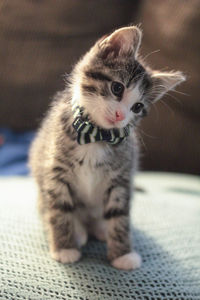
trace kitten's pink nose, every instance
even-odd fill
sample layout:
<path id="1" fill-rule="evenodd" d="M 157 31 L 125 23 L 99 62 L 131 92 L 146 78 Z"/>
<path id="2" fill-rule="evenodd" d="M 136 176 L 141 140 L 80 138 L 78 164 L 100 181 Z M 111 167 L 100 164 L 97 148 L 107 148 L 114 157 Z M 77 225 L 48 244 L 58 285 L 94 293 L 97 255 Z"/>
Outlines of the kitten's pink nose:
<path id="1" fill-rule="evenodd" d="M 119 110 L 117 111 L 116 112 L 116 121 L 121 121 L 125 119 L 125 117 L 124 113 Z"/>

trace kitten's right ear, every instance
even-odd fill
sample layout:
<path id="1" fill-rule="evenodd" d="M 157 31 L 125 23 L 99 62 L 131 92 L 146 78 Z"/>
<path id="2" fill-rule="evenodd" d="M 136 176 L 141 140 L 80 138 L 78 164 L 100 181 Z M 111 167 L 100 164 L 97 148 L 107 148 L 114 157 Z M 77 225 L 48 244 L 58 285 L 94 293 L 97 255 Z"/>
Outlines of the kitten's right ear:
<path id="1" fill-rule="evenodd" d="M 98 43 L 99 48 L 100 52 L 100 56 L 104 59 L 111 58 L 116 58 L 120 56 L 134 56 L 136 57 L 141 43 L 142 33 L 140 29 L 138 27 L 134 26 L 129 26 L 131 27 L 124 27 L 113 32 L 112 34 L 102 38 Z"/>
<path id="2" fill-rule="evenodd" d="M 153 85 L 152 87 L 152 91 L 153 101 L 156 101 L 160 99 L 166 93 L 171 90 L 174 90 L 176 86 L 185 81 L 186 79 L 186 77 L 182 72 L 178 71 L 165 72 L 153 71 L 151 76 Z"/>

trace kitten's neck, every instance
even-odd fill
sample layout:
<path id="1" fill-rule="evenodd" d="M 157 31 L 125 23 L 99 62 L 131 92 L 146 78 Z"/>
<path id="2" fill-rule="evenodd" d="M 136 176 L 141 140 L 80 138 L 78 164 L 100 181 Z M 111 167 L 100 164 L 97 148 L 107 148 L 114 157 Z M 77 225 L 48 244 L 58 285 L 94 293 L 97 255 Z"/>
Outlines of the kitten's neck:
<path id="1" fill-rule="evenodd" d="M 73 105 L 72 109 L 74 117 L 74 120 L 72 124 L 77 133 L 77 141 L 80 145 L 97 142 L 106 142 L 112 145 L 116 145 L 121 143 L 122 142 L 129 136 L 130 132 L 130 129 L 128 124 L 125 128 L 116 129 L 112 129 L 106 130 L 101 128 L 93 123 L 90 122 L 88 116 L 84 116 L 84 108 L 79 106 Z"/>

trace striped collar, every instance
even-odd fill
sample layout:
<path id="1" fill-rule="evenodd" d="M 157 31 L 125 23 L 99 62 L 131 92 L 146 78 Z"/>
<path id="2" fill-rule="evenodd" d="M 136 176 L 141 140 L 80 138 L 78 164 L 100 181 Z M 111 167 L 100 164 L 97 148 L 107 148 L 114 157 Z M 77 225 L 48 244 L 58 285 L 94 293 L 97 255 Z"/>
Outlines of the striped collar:
<path id="1" fill-rule="evenodd" d="M 77 142 L 81 145 L 95 142 L 104 141 L 105 141 L 110 144 L 115 145 L 116 145 L 122 142 L 130 134 L 130 127 L 128 124 L 126 127 L 118 129 L 116 128 L 108 130 L 103 129 L 97 126 L 96 126 L 88 120 L 88 116 L 83 116 L 83 114 L 84 108 L 78 106 L 74 106 L 73 109 L 74 116 L 74 120 L 72 124 L 77 133 Z"/>

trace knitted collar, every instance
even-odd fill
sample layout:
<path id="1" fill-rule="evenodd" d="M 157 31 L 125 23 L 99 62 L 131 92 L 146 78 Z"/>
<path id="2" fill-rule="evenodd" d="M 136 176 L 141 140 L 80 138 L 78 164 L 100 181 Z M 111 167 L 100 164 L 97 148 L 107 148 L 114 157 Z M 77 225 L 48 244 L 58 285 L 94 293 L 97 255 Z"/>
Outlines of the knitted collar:
<path id="1" fill-rule="evenodd" d="M 95 142 L 104 141 L 105 141 L 110 144 L 115 145 L 116 145 L 122 142 L 130 134 L 130 127 L 128 124 L 126 127 L 118 129 L 114 129 L 106 130 L 96 126 L 88 120 L 88 116 L 83 116 L 84 107 L 74 106 L 73 109 L 74 116 L 74 120 L 72 124 L 77 133 L 78 133 L 77 138 L 77 142 L 81 145 Z"/>

